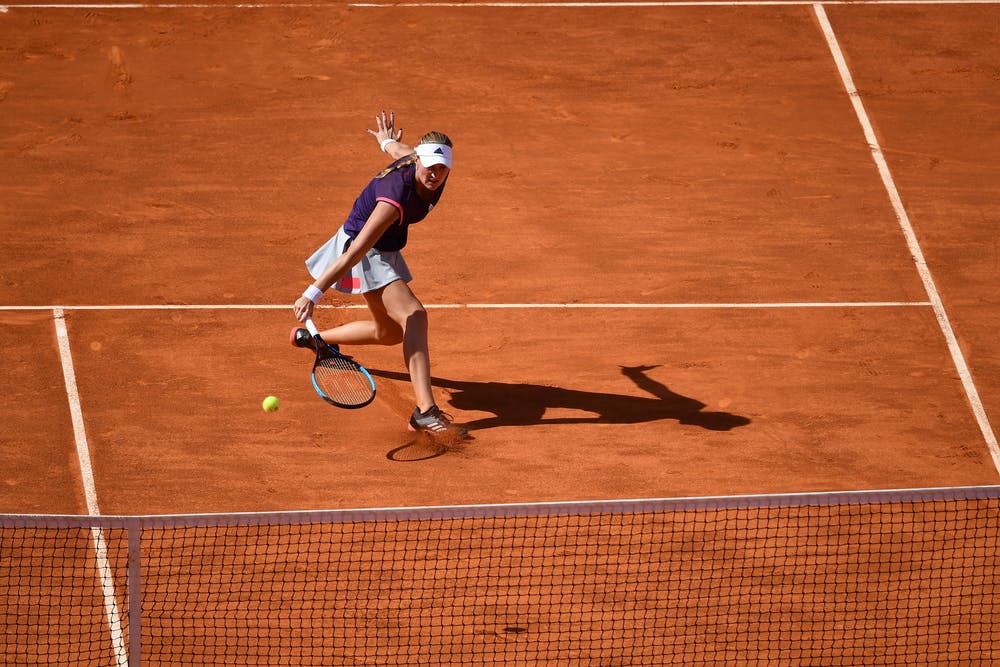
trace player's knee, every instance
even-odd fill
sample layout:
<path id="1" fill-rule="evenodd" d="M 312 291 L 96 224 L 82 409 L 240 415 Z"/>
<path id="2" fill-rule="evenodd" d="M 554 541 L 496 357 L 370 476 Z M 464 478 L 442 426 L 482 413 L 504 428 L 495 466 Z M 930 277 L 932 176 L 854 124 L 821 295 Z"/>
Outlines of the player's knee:
<path id="1" fill-rule="evenodd" d="M 403 330 L 394 324 L 390 326 L 379 326 L 376 330 L 376 339 L 379 344 L 388 346 L 397 345 L 403 341 Z"/>
<path id="2" fill-rule="evenodd" d="M 419 331 L 426 332 L 428 328 L 428 316 L 426 310 L 421 306 L 415 308 L 408 313 L 403 324 L 405 330 L 410 332 Z"/>
<path id="3" fill-rule="evenodd" d="M 389 313 L 391 319 L 397 327 L 401 342 L 404 337 L 422 333 L 426 333 L 428 326 L 428 318 L 427 313 L 423 306 L 418 302 L 414 301 L 394 310 Z"/>

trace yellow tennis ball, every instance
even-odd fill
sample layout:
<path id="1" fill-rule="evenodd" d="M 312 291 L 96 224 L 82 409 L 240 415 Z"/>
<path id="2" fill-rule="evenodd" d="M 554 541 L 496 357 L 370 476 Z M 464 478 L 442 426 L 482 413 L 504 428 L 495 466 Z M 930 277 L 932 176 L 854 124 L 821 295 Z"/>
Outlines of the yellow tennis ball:
<path id="1" fill-rule="evenodd" d="M 279 404 L 279 399 L 275 396 L 268 396 L 263 400 L 262 405 L 264 412 L 273 412 L 278 410 Z"/>

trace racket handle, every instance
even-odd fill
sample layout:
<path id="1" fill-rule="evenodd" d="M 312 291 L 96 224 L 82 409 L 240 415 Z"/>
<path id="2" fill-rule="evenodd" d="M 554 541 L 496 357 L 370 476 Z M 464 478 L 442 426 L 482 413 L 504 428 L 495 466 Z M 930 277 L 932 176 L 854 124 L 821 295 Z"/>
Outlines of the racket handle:
<path id="1" fill-rule="evenodd" d="M 318 335 L 318 330 L 312 319 L 313 318 L 307 318 L 305 321 L 306 328 L 310 333 L 314 337 Z"/>

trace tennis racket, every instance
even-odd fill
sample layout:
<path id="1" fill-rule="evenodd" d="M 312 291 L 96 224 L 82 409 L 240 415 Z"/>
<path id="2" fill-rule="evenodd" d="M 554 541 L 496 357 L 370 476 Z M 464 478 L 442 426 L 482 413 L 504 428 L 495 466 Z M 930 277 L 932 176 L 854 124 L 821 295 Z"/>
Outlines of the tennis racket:
<path id="1" fill-rule="evenodd" d="M 369 372 L 354 360 L 342 354 L 324 341 L 311 318 L 307 318 L 305 322 L 307 328 L 313 338 L 316 351 L 316 359 L 313 366 L 311 379 L 315 390 L 322 399 L 337 407 L 349 409 L 361 408 L 371 403 L 376 395 L 376 386 Z"/>

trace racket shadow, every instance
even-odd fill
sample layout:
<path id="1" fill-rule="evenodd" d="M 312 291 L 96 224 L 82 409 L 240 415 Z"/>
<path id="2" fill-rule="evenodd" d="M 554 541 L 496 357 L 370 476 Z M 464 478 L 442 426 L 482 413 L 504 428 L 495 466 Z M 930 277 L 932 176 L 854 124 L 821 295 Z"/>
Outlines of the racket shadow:
<path id="1" fill-rule="evenodd" d="M 450 453 L 455 454 L 463 452 L 466 446 L 473 440 L 472 436 L 449 437 L 432 436 L 420 433 L 414 435 L 408 442 L 391 450 L 386 454 L 386 458 L 395 462 L 415 462 L 429 460 Z"/>
<path id="2" fill-rule="evenodd" d="M 462 381 L 433 377 L 432 385 L 450 391 L 450 405 L 457 410 L 487 412 L 495 415 L 461 424 L 472 431 L 504 426 L 526 426 L 542 424 L 634 424 L 666 420 L 714 431 L 727 431 L 752 423 L 748 417 L 727 412 L 707 411 L 705 402 L 673 392 L 664 384 L 648 376 L 647 372 L 659 366 L 620 367 L 620 372 L 650 396 L 634 396 L 570 389 L 554 386 L 520 383 Z M 588 415 L 545 418 L 546 410 L 562 408 L 592 413 Z M 408 382 L 407 374 L 390 371 L 368 369 L 373 376 Z"/>
<path id="3" fill-rule="evenodd" d="M 451 436 L 432 436 L 425 433 L 411 432 L 407 441 L 386 453 L 386 458 L 395 462 L 416 462 L 430 460 L 449 453 L 461 453 L 473 438 L 470 434 L 461 437 Z M 378 400 L 396 413 L 403 422 L 409 421 L 412 409 L 412 399 L 409 394 L 409 376 L 405 374 L 382 372 L 381 378 L 397 380 L 399 382 L 381 382 L 378 389 Z M 368 369 L 373 377 L 378 377 L 377 373 Z"/>
<path id="4" fill-rule="evenodd" d="M 416 437 L 405 444 L 391 450 L 386 454 L 386 458 L 395 462 L 415 462 L 429 460 L 443 455 L 449 451 L 448 447 L 441 443 L 435 442 L 427 437 Z"/>

